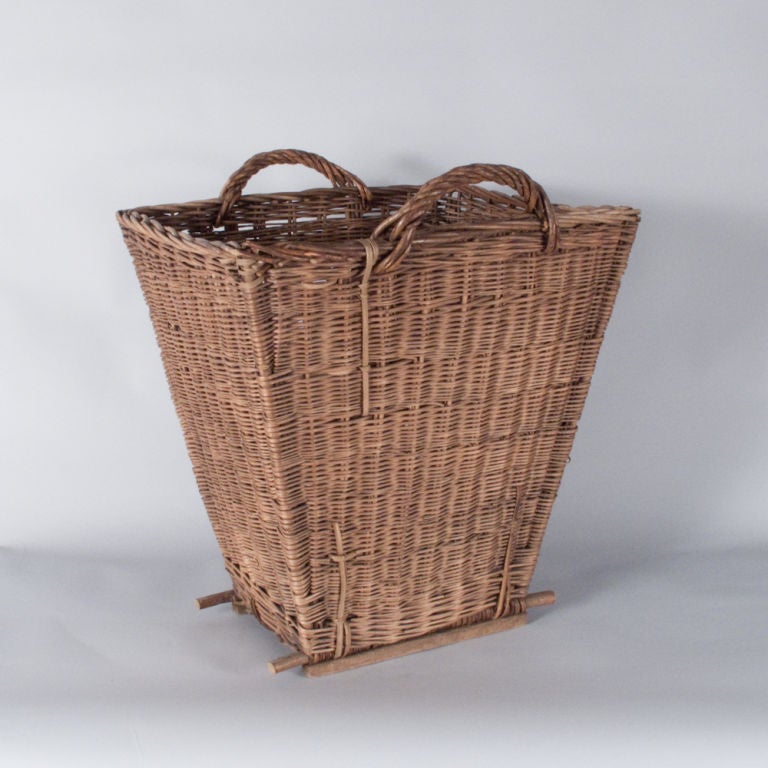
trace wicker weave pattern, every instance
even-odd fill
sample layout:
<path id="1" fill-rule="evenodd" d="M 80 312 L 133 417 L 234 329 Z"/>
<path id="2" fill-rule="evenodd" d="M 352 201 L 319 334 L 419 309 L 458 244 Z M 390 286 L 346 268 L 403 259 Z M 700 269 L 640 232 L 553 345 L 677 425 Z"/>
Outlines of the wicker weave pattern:
<path id="1" fill-rule="evenodd" d="M 245 180 L 236 173 L 237 192 L 217 200 L 120 212 L 119 219 L 149 306 L 172 392 L 202 494 L 241 608 L 253 613 L 284 640 L 317 661 L 520 611 L 579 419 L 603 335 L 639 219 L 634 209 L 552 207 L 542 189 L 521 172 L 501 166 L 467 166 L 418 187 L 367 188 L 305 154 L 289 150 L 248 161 L 257 170 L 267 162 L 305 162 L 346 188 L 238 198 Z M 472 186 L 484 178 L 512 183 L 520 194 L 512 197 Z"/>

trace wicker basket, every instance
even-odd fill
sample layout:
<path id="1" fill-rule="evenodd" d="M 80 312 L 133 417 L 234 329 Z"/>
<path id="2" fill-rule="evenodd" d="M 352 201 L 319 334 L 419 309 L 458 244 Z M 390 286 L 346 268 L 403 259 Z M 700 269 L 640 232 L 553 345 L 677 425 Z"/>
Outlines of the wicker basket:
<path id="1" fill-rule="evenodd" d="M 467 165 L 418 186 L 367 187 L 360 179 L 317 155 L 292 149 L 255 155 L 230 177 L 219 199 L 120 211 L 118 217 L 147 301 L 199 487 L 232 580 L 232 590 L 200 600 L 202 606 L 231 600 L 237 609 L 251 613 L 295 651 L 272 664 L 273 672 L 301 663 L 309 674 L 321 674 L 521 624 L 528 606 L 551 602 L 552 593 L 527 594 L 545 527 L 570 450 L 599 349 L 640 216 L 631 207 L 553 207 L 541 187 L 520 170 L 500 165 Z M 249 176 L 272 163 L 301 163 L 326 175 L 335 188 L 282 194 L 240 196 Z M 515 196 L 474 186 L 483 180 L 509 186 Z"/>

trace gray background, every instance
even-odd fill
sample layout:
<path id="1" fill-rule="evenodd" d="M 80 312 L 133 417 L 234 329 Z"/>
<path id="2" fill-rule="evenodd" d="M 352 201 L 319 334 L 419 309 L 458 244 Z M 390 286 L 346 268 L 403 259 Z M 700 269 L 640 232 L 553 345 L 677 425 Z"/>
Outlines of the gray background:
<path id="1" fill-rule="evenodd" d="M 202 765 L 273 760 L 283 765 L 462 765 L 527 760 L 540 765 L 761 765 L 768 755 L 768 572 L 766 354 L 766 123 L 768 104 L 765 4 L 754 2 L 377 2 L 5 2 L 1 34 L 3 268 L 0 283 L 0 405 L 3 431 L 0 505 L 0 760 L 5 765 Z M 527 169 L 559 203 L 634 204 L 643 218 L 532 586 L 557 589 L 559 605 L 537 611 L 527 628 L 318 681 L 290 673 L 270 678 L 263 663 L 283 650 L 266 630 L 222 606 L 197 615 L 190 599 L 228 586 L 171 405 L 146 309 L 114 219 L 116 208 L 215 196 L 228 174 L 255 151 L 294 146 L 322 153 L 374 184 L 419 183 L 459 163 L 504 162 Z M 260 173 L 247 189 L 265 192 L 319 186 L 324 180 L 306 169 L 278 167 Z"/>

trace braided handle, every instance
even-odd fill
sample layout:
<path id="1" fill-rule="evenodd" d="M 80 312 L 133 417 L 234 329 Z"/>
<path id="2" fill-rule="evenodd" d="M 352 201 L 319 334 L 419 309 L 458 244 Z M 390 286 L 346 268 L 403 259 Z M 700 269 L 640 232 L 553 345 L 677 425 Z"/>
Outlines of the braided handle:
<path id="1" fill-rule="evenodd" d="M 558 227 L 554 209 L 544 190 L 523 171 L 509 166 L 486 164 L 471 164 L 457 167 L 427 182 L 394 214 L 379 224 L 373 233 L 372 238 L 381 237 L 389 230 L 386 240 L 396 243 L 392 251 L 377 264 L 377 271 L 388 271 L 398 266 L 405 257 L 410 249 L 417 230 L 423 218 L 440 198 L 449 193 L 483 181 L 495 182 L 510 187 L 516 191 L 530 213 L 535 213 L 542 222 L 542 229 L 546 236 L 545 253 L 551 253 L 557 247 Z"/>
<path id="2" fill-rule="evenodd" d="M 221 202 L 215 225 L 220 225 L 227 216 L 235 202 L 239 199 L 243 189 L 251 177 L 268 166 L 278 164 L 298 164 L 306 166 L 323 174 L 338 188 L 354 187 L 358 192 L 366 209 L 370 206 L 372 197 L 369 188 L 355 175 L 319 155 L 309 152 L 293 149 L 284 149 L 256 154 L 248 160 L 236 171 L 231 175 L 225 184 L 220 195 Z"/>

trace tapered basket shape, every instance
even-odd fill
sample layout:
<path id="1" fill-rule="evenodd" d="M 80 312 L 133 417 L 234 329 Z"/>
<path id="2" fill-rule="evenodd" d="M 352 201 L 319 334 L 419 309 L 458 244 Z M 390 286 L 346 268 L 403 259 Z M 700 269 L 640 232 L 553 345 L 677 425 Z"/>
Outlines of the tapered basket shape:
<path id="1" fill-rule="evenodd" d="M 462 166 L 419 186 L 367 187 L 355 176 L 311 152 L 281 150 L 254 156 L 230 178 L 219 199 L 122 211 L 117 214 L 147 301 L 198 483 L 231 580 L 233 605 L 254 615 L 311 665 L 524 613 L 534 567 L 640 215 L 629 207 L 554 207 L 541 188 L 519 169 L 495 165 Z M 273 195 L 240 195 L 249 176 L 272 163 L 302 163 L 327 175 L 335 188 Z M 484 180 L 507 186 L 514 195 L 477 187 Z"/>

